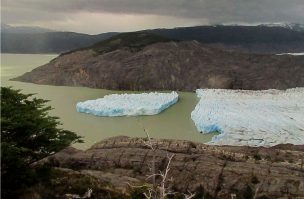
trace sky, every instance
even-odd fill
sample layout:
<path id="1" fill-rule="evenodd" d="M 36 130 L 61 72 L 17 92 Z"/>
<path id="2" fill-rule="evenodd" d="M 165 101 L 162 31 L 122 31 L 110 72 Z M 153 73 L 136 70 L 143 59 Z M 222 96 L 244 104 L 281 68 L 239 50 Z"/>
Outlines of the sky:
<path id="1" fill-rule="evenodd" d="M 122 32 L 146 29 L 179 27 L 216 24 L 248 24 L 271 23 L 283 22 L 304 23 L 304 0 L 1 0 L 1 22 L 6 24 L 18 26 L 37 26 L 62 31 L 71 31 L 92 34 L 107 32 Z"/>

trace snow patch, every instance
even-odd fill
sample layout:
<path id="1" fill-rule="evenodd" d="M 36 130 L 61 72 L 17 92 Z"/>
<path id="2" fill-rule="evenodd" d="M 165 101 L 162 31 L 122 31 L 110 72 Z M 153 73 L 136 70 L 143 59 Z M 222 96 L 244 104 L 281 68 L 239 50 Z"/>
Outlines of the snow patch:
<path id="1" fill-rule="evenodd" d="M 78 102 L 76 106 L 77 111 L 80 112 L 92 114 L 98 116 L 125 116 L 148 115 L 154 115 L 159 113 L 166 109 L 178 101 L 178 94 L 175 92 L 168 93 L 164 93 L 150 92 L 152 93 L 132 94 L 115 94 L 107 95 L 102 98 L 94 100 L 90 100 L 83 102 Z"/>
<path id="2" fill-rule="evenodd" d="M 283 143 L 290 143 L 298 145 L 304 144 L 304 88 L 295 88 L 284 91 L 276 90 L 255 91 L 214 89 L 197 89 L 196 94 L 201 99 L 191 114 L 191 117 L 197 128 L 202 133 L 219 132 L 220 134 L 214 137 L 208 144 L 223 145 L 238 145 L 261 146 L 271 146 Z"/>
<path id="3" fill-rule="evenodd" d="M 278 55 L 288 55 L 299 56 L 303 56 L 304 54 L 304 52 L 300 53 L 287 53 L 275 54 Z"/>

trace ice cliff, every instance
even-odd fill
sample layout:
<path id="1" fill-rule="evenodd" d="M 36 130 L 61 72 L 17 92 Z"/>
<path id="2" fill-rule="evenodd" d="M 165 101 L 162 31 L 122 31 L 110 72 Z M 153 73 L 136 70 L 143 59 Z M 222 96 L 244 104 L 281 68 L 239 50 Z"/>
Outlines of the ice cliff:
<path id="1" fill-rule="evenodd" d="M 239 145 L 262 146 L 271 146 L 282 143 L 304 144 L 304 88 L 295 88 L 284 91 L 276 90 L 254 91 L 229 90 L 215 89 L 198 89 L 196 92 L 200 100 L 191 115 L 191 117 L 200 133 L 219 132 L 220 134 L 214 137 L 209 144 L 224 145 Z"/>
<path id="2" fill-rule="evenodd" d="M 107 95 L 102 98 L 94 100 L 90 100 L 83 102 L 77 103 L 76 108 L 78 112 L 88 113 L 99 116 L 125 116 L 148 115 L 154 115 L 159 113 L 166 109 L 178 101 L 178 94 L 175 92 L 168 93 L 164 93 L 150 92 L 152 93 L 132 94 L 117 94 Z"/>

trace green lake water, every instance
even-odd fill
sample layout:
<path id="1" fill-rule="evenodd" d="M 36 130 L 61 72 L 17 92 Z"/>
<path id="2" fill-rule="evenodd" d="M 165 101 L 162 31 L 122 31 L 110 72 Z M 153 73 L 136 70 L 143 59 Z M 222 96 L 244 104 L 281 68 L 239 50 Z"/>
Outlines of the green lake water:
<path id="1" fill-rule="evenodd" d="M 199 142 L 206 142 L 210 140 L 214 134 L 200 134 L 196 129 L 190 115 L 198 100 L 195 93 L 185 92 L 179 92 L 179 100 L 176 104 L 159 114 L 152 116 L 120 117 L 99 117 L 83 113 L 78 113 L 75 107 L 77 102 L 92 99 L 100 98 L 107 94 L 116 93 L 127 93 L 122 91 L 113 91 L 101 89 L 94 89 L 82 87 L 52 86 L 18 82 L 8 80 L 14 77 L 18 76 L 48 62 L 58 55 L 22 54 L 1 54 L 1 82 L 2 86 L 11 86 L 16 89 L 22 89 L 22 93 L 36 93 L 37 97 L 50 100 L 49 104 L 54 108 L 50 114 L 60 117 L 63 129 L 71 130 L 84 137 L 85 143 L 75 145 L 76 148 L 85 149 L 95 143 L 105 138 L 122 135 L 133 137 L 146 137 L 143 128 L 147 130 L 151 137 L 158 138 L 189 140 Z"/>

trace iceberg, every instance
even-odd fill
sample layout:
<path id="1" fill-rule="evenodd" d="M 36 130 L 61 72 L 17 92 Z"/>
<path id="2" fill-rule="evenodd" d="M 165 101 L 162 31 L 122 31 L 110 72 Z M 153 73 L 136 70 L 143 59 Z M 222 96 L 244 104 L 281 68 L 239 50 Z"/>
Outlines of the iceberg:
<path id="1" fill-rule="evenodd" d="M 275 90 L 254 91 L 238 90 L 212 89 L 198 89 L 196 92 L 200 100 L 191 114 L 192 119 L 199 132 L 203 133 L 218 132 L 219 135 L 214 136 L 208 144 L 221 145 L 237 145 L 260 146 L 270 147 L 278 144 L 289 143 L 297 145 L 304 144 L 304 88 L 293 88 L 285 91 Z"/>
<path id="2" fill-rule="evenodd" d="M 82 102 L 78 102 L 76 106 L 77 111 L 80 112 L 92 114 L 98 116 L 126 116 L 149 115 L 154 115 L 159 113 L 166 109 L 178 101 L 178 95 L 176 92 L 166 93 L 150 92 L 152 93 L 130 94 L 115 94 L 107 95 L 102 98 L 94 100 L 90 100 Z"/>

